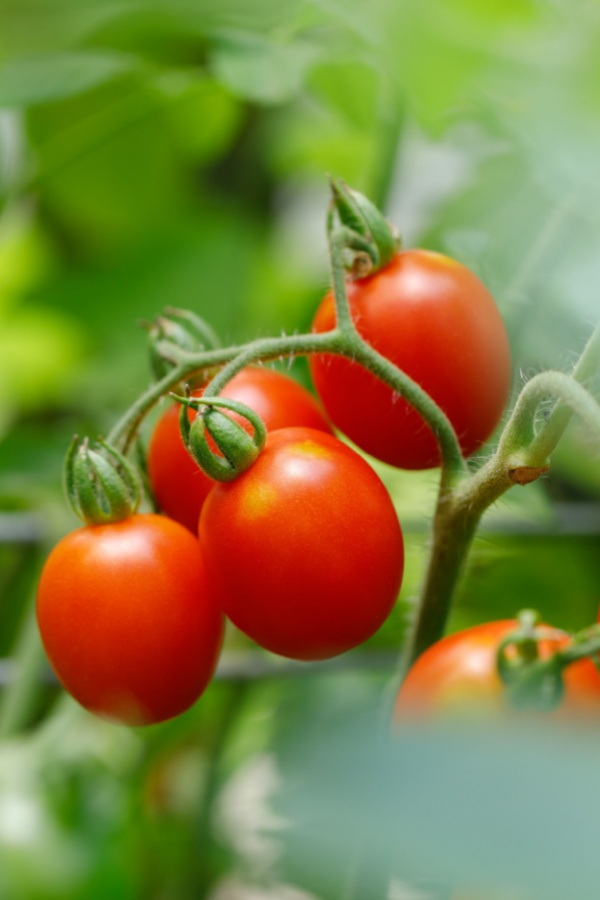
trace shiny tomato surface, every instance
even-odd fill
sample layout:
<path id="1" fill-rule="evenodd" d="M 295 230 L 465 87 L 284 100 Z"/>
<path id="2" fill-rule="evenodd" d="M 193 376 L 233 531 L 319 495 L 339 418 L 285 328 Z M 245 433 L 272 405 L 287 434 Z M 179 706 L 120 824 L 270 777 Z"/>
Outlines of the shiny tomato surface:
<path id="1" fill-rule="evenodd" d="M 388 617 L 398 594 L 403 570 L 403 540 L 397 516 L 386 488 L 371 467 L 357 453 L 329 434 L 306 428 L 290 428 L 271 432 L 260 458 L 234 482 L 217 485 L 206 500 L 200 519 L 200 542 L 207 561 L 211 591 L 234 624 L 265 649 L 287 657 L 309 660 L 331 657 L 353 648 L 370 637 Z"/>
<path id="2" fill-rule="evenodd" d="M 485 286 L 468 268 L 441 254 L 422 250 L 400 252 L 387 266 L 373 275 L 347 285 L 352 318 L 364 339 L 419 384 L 446 413 L 456 432 L 464 455 L 470 456 L 488 439 L 498 424 L 507 401 L 510 382 L 510 352 L 505 328 L 495 302 Z M 433 433 L 416 411 L 367 370 L 343 357 L 317 353 L 309 360 L 314 384 L 333 423 L 363 450 L 386 463 L 405 469 L 425 469 L 439 465 L 439 452 Z M 334 300 L 331 292 L 323 300 L 314 319 L 315 332 L 331 331 L 335 322 Z"/>
<path id="3" fill-rule="evenodd" d="M 186 710 L 199 698 L 211 679 L 219 655 L 223 633 L 223 618 L 210 593 L 199 543 L 183 526 L 159 515 L 135 515 L 118 523 L 83 527 L 67 535 L 53 549 L 43 569 L 37 596 L 37 615 L 41 636 L 50 662 L 60 682 L 77 701 L 93 713 L 126 725 L 145 725 L 168 719 Z"/>
<path id="4" fill-rule="evenodd" d="M 517 620 L 500 620 L 479 625 L 448 636 L 434 644 L 418 658 L 409 672 L 398 694 L 395 709 L 396 721 L 412 717 L 429 718 L 467 711 L 505 713 L 511 711 L 504 686 L 497 672 L 496 653 L 501 641 L 519 626 Z M 600 674 L 591 659 L 583 659 L 567 667 L 564 671 L 565 694 L 562 702 L 551 715 L 584 713 L 592 710 L 596 716 L 600 714 Z M 569 639 L 565 633 L 556 629 L 556 639 L 540 641 L 539 650 L 541 658 L 546 658 Z"/>
<path id="5" fill-rule="evenodd" d="M 198 466 L 186 451 L 179 430 L 179 404 L 166 410 L 157 423 L 148 447 L 148 471 L 152 487 L 159 506 L 169 517 L 179 522 L 196 534 L 201 506 L 214 483 Z M 244 403 L 259 414 L 269 431 L 290 426 L 303 426 L 331 432 L 331 428 L 317 400 L 301 385 L 290 377 L 271 369 L 256 367 L 248 367 L 237 374 L 226 386 L 220 395 Z M 232 413 L 232 417 L 251 430 L 246 421 Z M 201 396 L 202 390 L 193 392 L 197 396 Z"/>

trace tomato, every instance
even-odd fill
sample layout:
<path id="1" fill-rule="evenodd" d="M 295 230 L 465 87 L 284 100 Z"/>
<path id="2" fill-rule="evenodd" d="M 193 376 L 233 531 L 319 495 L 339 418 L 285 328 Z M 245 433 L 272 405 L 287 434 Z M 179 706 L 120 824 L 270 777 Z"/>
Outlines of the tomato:
<path id="1" fill-rule="evenodd" d="M 518 627 L 517 620 L 500 620 L 476 626 L 448 636 L 433 645 L 419 657 L 409 672 L 398 694 L 395 709 L 396 720 L 413 716 L 427 718 L 463 711 L 504 712 L 511 710 L 505 688 L 497 672 L 496 661 L 497 648 L 503 639 Z M 561 705 L 552 713 L 583 713 L 589 710 L 597 715 L 600 710 L 600 674 L 591 659 L 583 659 L 566 667 L 563 673 L 565 692 Z M 556 639 L 545 640 L 539 644 L 540 657 L 546 658 L 560 646 L 568 642 L 568 635 L 556 629 Z"/>
<path id="2" fill-rule="evenodd" d="M 311 429 L 289 428 L 269 433 L 265 448 L 252 467 L 231 483 L 217 485 L 209 495 L 201 513 L 199 533 L 208 568 L 211 589 L 224 612 L 238 628 L 264 648 L 291 659 L 314 660 L 335 656 L 362 643 L 380 627 L 395 604 L 403 571 L 403 540 L 396 513 L 384 484 L 361 456 L 331 435 Z"/>
<path id="3" fill-rule="evenodd" d="M 464 455 L 471 455 L 489 438 L 499 422 L 507 400 L 510 381 L 510 353 L 506 332 L 495 302 L 481 281 L 466 267 L 441 254 L 420 250 L 401 251 L 383 270 L 348 285 L 348 296 L 353 320 L 364 339 L 419 384 L 446 413 L 456 432 Z M 440 464 L 439 450 L 432 431 L 413 408 L 367 370 L 341 356 L 318 354 L 311 356 L 311 372 L 315 386 L 333 423 L 363 450 L 385 462 L 404 469 L 426 469 Z M 334 301 L 331 292 L 323 300 L 314 319 L 315 332 L 331 331 L 335 323 Z"/>
<path id="4" fill-rule="evenodd" d="M 211 679 L 219 655 L 223 633 L 223 617 L 210 595 L 205 567 L 198 541 L 182 526 L 160 515 L 135 515 L 117 523 L 83 527 L 67 535 L 53 549 L 42 572 L 37 599 L 37 617 L 42 640 L 50 662 L 61 684 L 80 704 L 97 715 L 131 726 L 160 722 L 182 713 L 198 699 Z"/>
<path id="5" fill-rule="evenodd" d="M 186 451 L 179 432 L 179 405 L 168 409 L 159 420 L 152 435 L 148 450 L 148 471 L 154 494 L 161 509 L 170 517 L 184 525 L 196 535 L 201 507 L 214 482 L 200 469 Z M 269 431 L 295 425 L 309 427 L 331 432 L 331 428 L 317 401 L 305 388 L 288 376 L 271 369 L 248 367 L 237 374 L 222 391 L 222 396 L 242 402 L 260 415 Z M 196 397 L 202 395 L 200 390 L 195 392 Z"/>

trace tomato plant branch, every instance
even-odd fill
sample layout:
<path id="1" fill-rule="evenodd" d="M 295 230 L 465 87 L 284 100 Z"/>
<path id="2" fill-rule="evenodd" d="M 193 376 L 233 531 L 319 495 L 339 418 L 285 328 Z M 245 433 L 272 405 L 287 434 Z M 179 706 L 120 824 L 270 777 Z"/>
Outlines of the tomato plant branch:
<path id="1" fill-rule="evenodd" d="M 450 494 L 440 493 L 433 525 L 432 543 L 425 577 L 417 610 L 417 617 L 410 638 L 401 659 L 401 677 L 405 675 L 412 663 L 430 646 L 443 636 L 455 589 L 463 569 L 477 526 L 479 518 L 464 515 L 462 509 L 456 507 Z"/>
<path id="2" fill-rule="evenodd" d="M 502 435 L 496 455 L 502 460 L 508 460 L 512 457 L 522 466 L 540 467 L 546 465 L 549 457 L 554 450 L 573 414 L 577 414 L 592 432 L 600 436 L 600 407 L 592 395 L 571 376 L 560 372 L 546 371 L 532 378 L 524 387 L 515 406 L 513 413 Z M 556 414 L 551 428 L 534 433 L 535 414 L 541 402 L 551 396 L 559 398 L 559 403 L 555 408 Z"/>
<path id="3" fill-rule="evenodd" d="M 355 326 L 351 315 L 346 286 L 347 273 L 344 264 L 343 255 L 347 245 L 344 232 L 333 227 L 330 220 L 328 227 L 328 240 L 332 282 L 336 313 L 336 324 L 340 332 L 352 334 L 356 332 Z"/>
<path id="4" fill-rule="evenodd" d="M 335 228 L 331 215 L 328 220 L 328 237 L 337 328 L 340 333 L 340 347 L 338 352 L 361 364 L 394 390 L 416 409 L 431 428 L 437 439 L 442 460 L 442 479 L 444 487 L 458 475 L 467 471 L 456 434 L 447 416 L 421 387 L 365 341 L 360 335 L 352 318 L 347 291 L 347 278 L 343 255 L 347 245 L 346 230 Z"/>
<path id="5" fill-rule="evenodd" d="M 595 433 L 600 434 L 600 406 L 580 382 L 589 380 L 600 365 L 600 326 L 597 326 L 571 376 L 558 372 L 544 372 L 534 377 L 524 386 L 500 438 L 496 452 L 472 477 L 460 479 L 452 488 L 440 492 L 434 523 L 432 547 L 414 628 L 402 662 L 402 675 L 423 651 L 443 636 L 455 589 L 481 518 L 486 509 L 515 484 L 523 485 L 534 480 L 548 469 L 548 460 L 574 413 L 580 416 Z M 550 417 L 539 431 L 535 433 L 535 416 L 540 403 L 549 397 L 559 398 Z"/>
<path id="6" fill-rule="evenodd" d="M 106 442 L 126 452 L 130 449 L 142 421 L 158 401 L 184 381 L 216 367 L 222 366 L 204 391 L 205 398 L 215 397 L 240 370 L 251 363 L 319 352 L 335 353 L 359 362 L 414 406 L 437 436 L 447 481 L 457 473 L 467 471 L 455 433 L 447 417 L 422 388 L 363 340 L 349 317 L 344 331 L 340 328 L 324 333 L 286 335 L 276 338 L 263 338 L 241 346 L 195 353 L 172 347 L 168 348 L 179 358 L 177 364 L 130 407 L 109 433 Z M 347 295 L 343 276 L 343 295 Z M 335 250 L 336 259 L 340 253 Z"/>
<path id="7" fill-rule="evenodd" d="M 570 420 L 574 410 L 563 402 L 558 401 L 546 421 L 536 434 L 530 449 L 532 453 L 541 455 L 544 451 L 548 455 L 558 442 Z M 572 372 L 573 379 L 580 384 L 585 386 L 600 368 L 600 322 L 594 330 Z"/>
<path id="8" fill-rule="evenodd" d="M 256 362 L 264 362 L 292 356 L 326 351 L 337 352 L 340 344 L 340 336 L 338 331 L 320 335 L 316 334 L 300 334 L 284 336 L 277 338 L 260 339 L 237 348 L 235 352 L 207 386 L 202 395 L 207 398 L 216 397 L 229 381 L 243 368 Z"/>
<path id="9" fill-rule="evenodd" d="M 126 453 L 130 448 L 142 421 L 161 398 L 169 394 L 180 384 L 195 376 L 218 367 L 223 367 L 219 372 L 216 387 L 209 386 L 205 392 L 207 396 L 215 396 L 237 371 L 245 365 L 259 360 L 266 361 L 281 357 L 333 349 L 337 346 L 336 335 L 293 335 L 270 339 L 261 339 L 247 345 L 207 351 L 192 352 L 173 347 L 168 348 L 177 358 L 177 364 L 161 379 L 155 383 L 141 396 L 136 400 L 115 425 L 105 441 Z"/>
<path id="10" fill-rule="evenodd" d="M 346 340 L 350 347 L 350 354 L 346 351 L 343 355 L 349 355 L 354 361 L 358 362 L 391 387 L 411 405 L 415 408 L 430 427 L 436 436 L 442 460 L 442 484 L 444 492 L 460 475 L 466 475 L 467 469 L 455 432 L 447 416 L 420 386 L 358 336 L 347 335 Z"/>
<path id="11" fill-rule="evenodd" d="M 596 624 L 573 635 L 570 643 L 558 652 L 557 657 L 562 668 L 585 657 L 597 656 L 600 652 L 600 625 Z"/>

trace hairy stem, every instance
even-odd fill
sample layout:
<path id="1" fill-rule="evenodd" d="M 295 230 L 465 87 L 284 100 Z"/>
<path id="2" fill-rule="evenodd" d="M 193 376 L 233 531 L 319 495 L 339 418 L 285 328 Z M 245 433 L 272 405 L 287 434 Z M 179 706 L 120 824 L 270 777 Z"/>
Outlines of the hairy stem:
<path id="1" fill-rule="evenodd" d="M 222 367 L 205 392 L 207 396 L 215 396 L 242 367 L 257 360 L 267 361 L 281 357 L 320 351 L 334 351 L 337 347 L 338 333 L 331 332 L 325 335 L 294 335 L 270 339 L 261 339 L 244 346 L 194 353 L 182 350 L 178 351 L 178 363 L 167 375 L 153 385 L 127 410 L 108 435 L 106 442 L 127 452 L 134 440 L 142 421 L 160 399 L 182 382 L 188 380 L 194 376 L 218 367 Z"/>
<path id="2" fill-rule="evenodd" d="M 574 412 L 572 407 L 559 400 L 545 423 L 539 430 L 532 442 L 531 452 L 540 456 L 544 454 L 549 455 L 556 446 L 569 422 Z M 576 382 L 584 386 L 590 381 L 600 367 L 600 324 L 598 324 L 588 341 L 580 357 L 573 370 L 572 375 Z"/>
<path id="3" fill-rule="evenodd" d="M 466 471 L 465 464 L 456 434 L 447 416 L 419 385 L 366 342 L 359 333 L 352 318 L 347 291 L 347 280 L 343 256 L 346 245 L 343 230 L 336 229 L 331 214 L 328 219 L 328 239 L 330 255 L 332 280 L 335 303 L 337 328 L 340 334 L 340 353 L 361 364 L 394 390 L 416 409 L 430 427 L 437 439 L 442 461 L 442 490 Z"/>
<path id="4" fill-rule="evenodd" d="M 580 382 L 589 380 L 600 366 L 600 326 L 595 330 L 571 376 L 556 372 L 546 372 L 534 377 L 523 389 L 501 436 L 495 453 L 482 468 L 470 477 L 458 480 L 449 491 L 441 490 L 434 523 L 433 540 L 426 578 L 422 590 L 414 629 L 403 657 L 402 675 L 422 652 L 443 636 L 455 589 L 462 571 L 481 516 L 499 497 L 516 484 L 522 485 L 534 480 L 546 470 L 548 458 L 556 446 L 575 412 L 600 436 L 600 406 Z M 549 397 L 559 398 L 551 416 L 536 434 L 534 427 L 538 404 Z"/>

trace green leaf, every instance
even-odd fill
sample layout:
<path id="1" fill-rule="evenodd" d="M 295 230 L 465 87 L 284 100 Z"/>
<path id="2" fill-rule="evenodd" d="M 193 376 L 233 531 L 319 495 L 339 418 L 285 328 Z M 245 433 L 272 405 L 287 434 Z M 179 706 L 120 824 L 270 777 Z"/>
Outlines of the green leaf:
<path id="1" fill-rule="evenodd" d="M 96 52 L 70 52 L 40 55 L 13 60 L 0 68 L 0 107 L 26 107 L 75 96 L 114 79 L 136 67 L 139 63 L 134 57 L 122 54 Z"/>
<path id="2" fill-rule="evenodd" d="M 92 0 L 78 0 L 74 2 L 58 0 L 4 0 L 0 5 L 0 52 L 5 58 L 45 51 L 69 50 L 84 43 L 101 42 L 102 46 L 119 47 L 121 41 L 133 40 L 134 45 L 141 48 L 149 36 L 152 43 L 156 37 L 184 35 L 191 36 L 206 35 L 211 29 L 226 28 L 246 30 L 261 33 L 288 23 L 295 15 L 301 0 L 223 0 L 217 3 L 212 0 Z"/>
<path id="3" fill-rule="evenodd" d="M 319 53 L 318 46 L 302 39 L 288 42 L 274 42 L 259 36 L 240 32 L 227 32 L 218 37 L 211 56 L 212 69 L 219 80 L 237 95 L 264 104 L 275 104 L 283 102 L 293 96 L 301 89 L 307 74 Z"/>
<path id="4" fill-rule="evenodd" d="M 599 799 L 597 773 L 597 730 L 560 726 L 508 727 L 506 722 L 416 729 L 406 724 L 391 741 L 375 713 L 333 722 L 317 731 L 312 722 L 304 721 L 302 730 L 287 736 L 277 773 L 281 784 L 274 807 L 286 825 L 264 829 L 287 850 L 284 864 L 294 883 L 321 896 L 341 896 L 340 886 L 351 871 L 360 900 L 378 900 L 392 876 L 402 884 L 476 887 L 472 896 L 592 900 L 598 896 L 596 824 Z"/>

